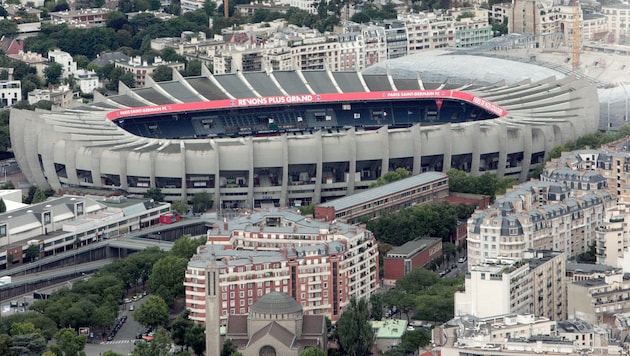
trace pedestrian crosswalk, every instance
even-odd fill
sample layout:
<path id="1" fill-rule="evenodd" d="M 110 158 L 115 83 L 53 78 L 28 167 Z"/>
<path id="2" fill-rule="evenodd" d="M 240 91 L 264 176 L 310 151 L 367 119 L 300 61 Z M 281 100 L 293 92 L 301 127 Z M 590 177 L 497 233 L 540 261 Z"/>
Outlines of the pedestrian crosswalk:
<path id="1" fill-rule="evenodd" d="M 100 343 L 103 345 L 122 344 L 132 343 L 137 340 L 133 339 L 124 339 L 122 340 L 118 340 L 106 341 Z"/>

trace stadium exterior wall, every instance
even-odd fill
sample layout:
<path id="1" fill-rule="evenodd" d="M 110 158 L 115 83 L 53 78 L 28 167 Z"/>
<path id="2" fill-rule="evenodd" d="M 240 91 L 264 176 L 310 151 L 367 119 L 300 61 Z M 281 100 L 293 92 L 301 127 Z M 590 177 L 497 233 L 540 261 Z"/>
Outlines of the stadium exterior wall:
<path id="1" fill-rule="evenodd" d="M 358 129 L 285 133 L 276 136 L 256 137 L 189 139 L 157 139 L 134 136 L 106 119 L 107 109 L 72 109 L 60 112 L 12 110 L 10 118 L 11 139 L 15 156 L 27 179 L 34 185 L 56 189 L 75 187 L 118 189 L 139 195 L 152 187 L 160 187 L 169 201 L 187 200 L 198 192 L 210 192 L 215 202 L 230 202 L 232 207 L 248 208 L 260 201 L 271 200 L 280 205 L 315 203 L 347 195 L 368 187 L 372 181 L 361 178 L 359 164 L 373 163 L 380 175 L 394 168 L 390 162 L 404 157 L 412 164 L 413 175 L 428 170 L 448 171 L 462 157 L 471 157 L 466 169 L 473 174 L 489 172 L 525 180 L 529 171 L 554 146 L 596 130 L 599 119 L 597 90 L 584 80 L 566 79 L 541 83 L 523 84 L 519 90 L 480 92 L 508 111 L 507 117 L 481 121 L 390 129 L 386 127 L 371 131 Z M 276 169 L 281 175 L 276 186 L 255 186 L 254 175 L 259 169 Z M 329 182 L 324 177 L 324 165 L 343 161 L 348 167 L 343 181 Z M 302 167 L 312 167 L 311 179 L 296 185 L 289 183 L 289 170 L 296 171 Z M 194 187 L 191 176 L 214 176 L 205 187 Z M 229 175 L 243 176 L 242 184 L 226 185 L 223 178 Z M 483 169 L 483 155 L 495 155 L 495 167 Z M 163 185 L 164 177 L 181 181 L 178 187 Z M 105 184 L 104 176 L 119 178 L 120 184 Z M 143 177 L 143 184 L 129 185 L 130 177 Z M 550 88 L 558 94 L 549 95 L 543 91 Z"/>

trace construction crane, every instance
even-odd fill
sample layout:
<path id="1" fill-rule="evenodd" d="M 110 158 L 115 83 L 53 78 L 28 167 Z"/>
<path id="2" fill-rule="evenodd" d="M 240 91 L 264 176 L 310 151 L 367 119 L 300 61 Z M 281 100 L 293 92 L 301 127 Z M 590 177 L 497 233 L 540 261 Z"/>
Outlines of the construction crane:
<path id="1" fill-rule="evenodd" d="M 581 10 L 579 0 L 572 0 L 573 17 L 572 30 L 572 69 L 575 73 L 578 70 L 580 62 L 581 46 Z"/>

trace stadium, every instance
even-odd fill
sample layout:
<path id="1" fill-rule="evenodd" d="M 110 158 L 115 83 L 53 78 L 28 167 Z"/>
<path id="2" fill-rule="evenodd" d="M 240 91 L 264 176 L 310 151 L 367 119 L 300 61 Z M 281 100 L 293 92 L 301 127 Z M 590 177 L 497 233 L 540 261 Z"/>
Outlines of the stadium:
<path id="1" fill-rule="evenodd" d="M 266 206 L 296 206 L 326 201 L 362 190 L 387 171 L 402 167 L 416 174 L 426 171 L 446 171 L 453 167 L 475 174 L 490 172 L 523 180 L 534 165 L 543 161 L 546 153 L 554 146 L 597 129 L 599 114 L 597 90 L 591 82 L 533 65 L 474 55 L 454 55 L 441 50 L 382 63 L 363 72 L 297 71 L 275 71 L 214 75 L 203 66 L 201 76 L 184 78 L 175 70 L 172 81 L 155 83 L 149 77 L 145 88 L 130 89 L 121 84 L 119 94 L 112 96 L 96 95 L 93 103 L 61 111 L 32 111 L 12 109 L 10 117 L 11 140 L 16 159 L 29 182 L 40 187 L 67 190 L 86 188 L 141 194 L 149 188 L 160 188 L 169 201 L 188 200 L 198 192 L 210 192 L 217 208 L 246 208 Z"/>

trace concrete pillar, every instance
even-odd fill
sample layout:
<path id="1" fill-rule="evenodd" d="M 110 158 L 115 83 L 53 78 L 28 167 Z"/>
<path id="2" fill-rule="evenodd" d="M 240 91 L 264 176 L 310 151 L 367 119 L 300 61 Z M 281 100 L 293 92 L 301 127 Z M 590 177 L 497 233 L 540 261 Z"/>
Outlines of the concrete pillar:
<path id="1" fill-rule="evenodd" d="M 415 175 L 422 173 L 421 172 L 422 144 L 421 145 L 422 140 L 421 135 L 422 135 L 421 128 L 420 124 L 416 124 L 411 127 L 412 140 L 413 144 L 413 159 L 412 174 Z"/>
<path id="2" fill-rule="evenodd" d="M 281 135 L 282 149 L 282 176 L 281 181 L 282 181 L 280 201 L 281 206 L 285 205 L 287 206 L 289 205 L 288 196 L 288 181 L 289 173 L 288 175 L 289 156 L 288 137 L 286 133 Z"/>
<path id="3" fill-rule="evenodd" d="M 353 126 L 351 129 L 347 131 L 348 145 L 348 149 L 350 158 L 348 171 L 349 171 L 348 175 L 347 190 L 347 195 L 353 194 L 355 189 L 356 169 L 357 154 L 356 145 L 356 130 Z"/>

